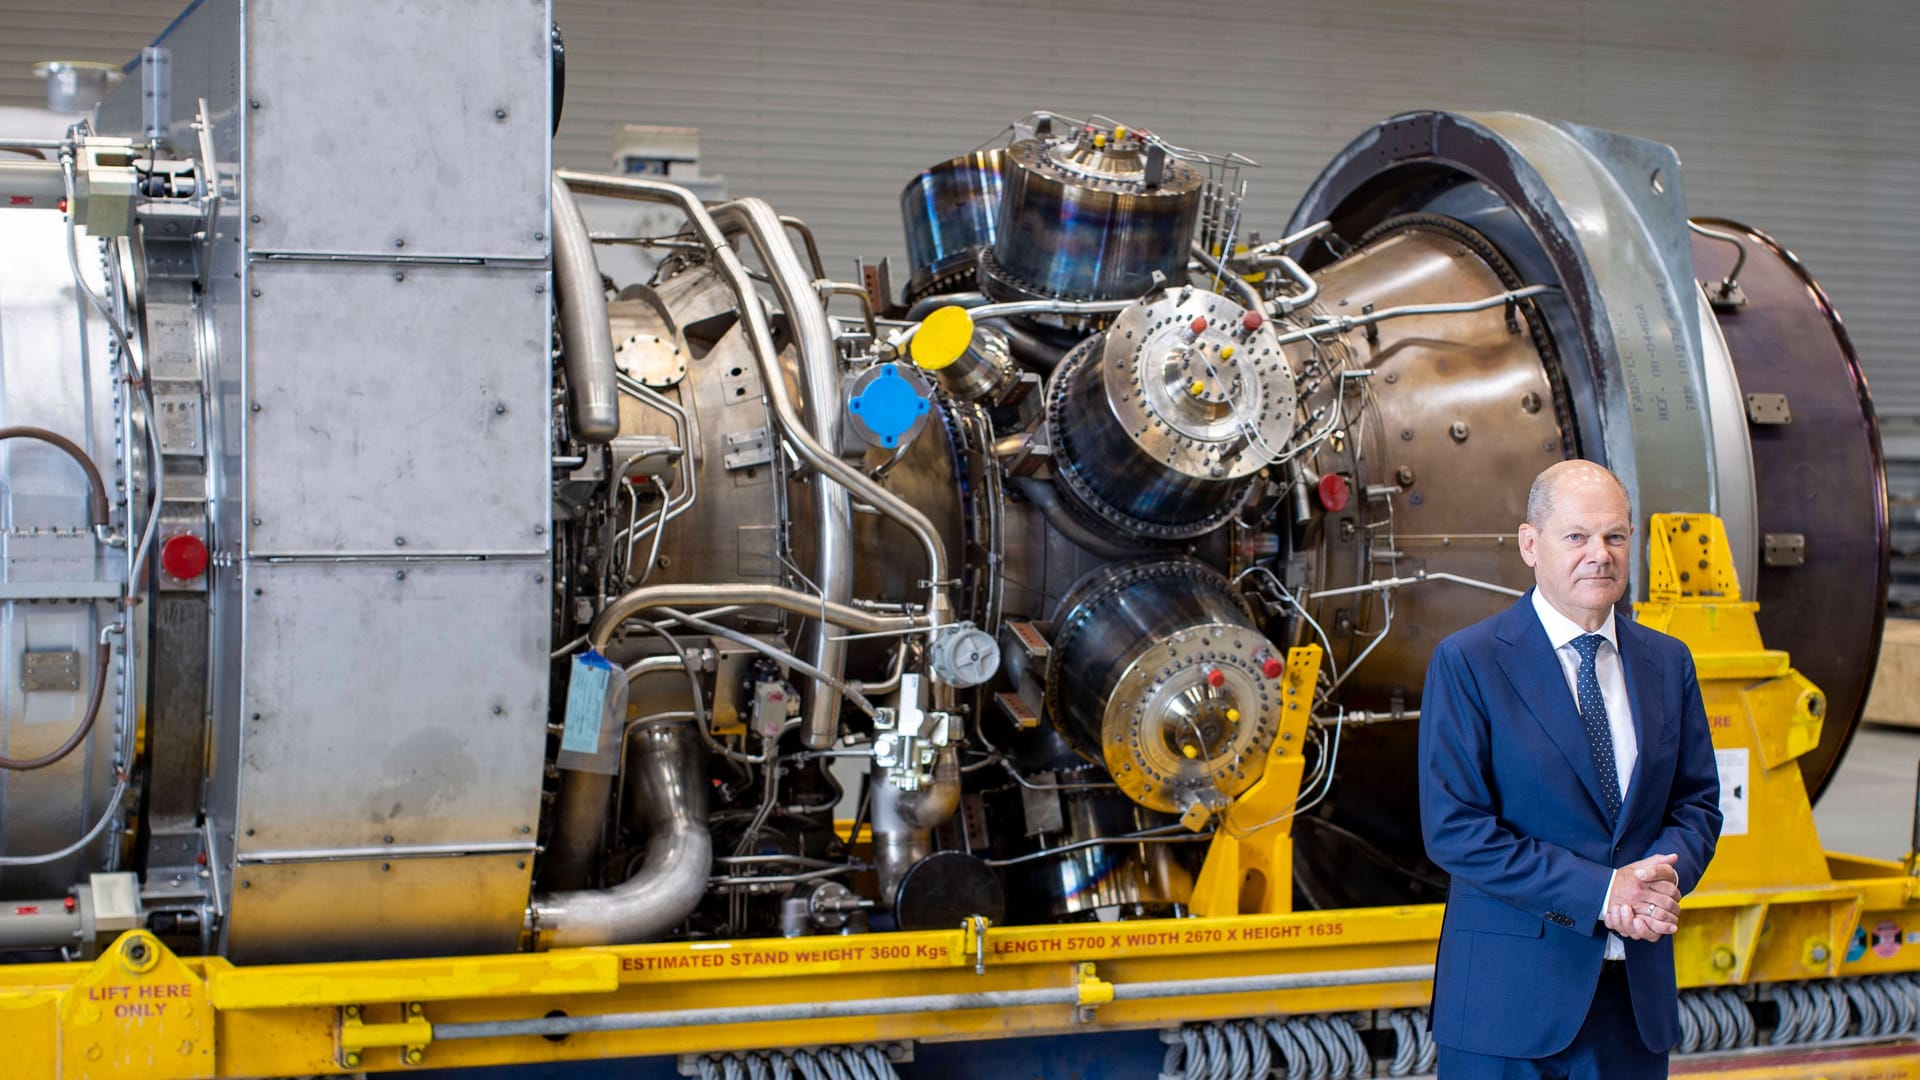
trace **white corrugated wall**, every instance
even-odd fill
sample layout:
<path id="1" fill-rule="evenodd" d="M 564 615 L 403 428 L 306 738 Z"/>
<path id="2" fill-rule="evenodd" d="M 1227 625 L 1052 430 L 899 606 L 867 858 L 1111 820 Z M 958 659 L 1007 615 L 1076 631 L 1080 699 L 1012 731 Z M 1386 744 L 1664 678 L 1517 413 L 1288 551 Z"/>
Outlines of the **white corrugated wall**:
<path id="1" fill-rule="evenodd" d="M 1899 0 L 1808 3 L 1645 0 L 1527 4 L 1474 0 L 1328 0 L 1200 6 L 1152 0 L 710 0 L 681 4 L 554 0 L 568 46 L 569 88 L 556 161 L 573 167 L 604 168 L 619 124 L 696 125 L 703 131 L 703 172 L 725 174 L 730 192 L 759 194 L 813 224 L 833 272 L 850 276 L 853 256 L 904 255 L 896 198 L 917 170 L 993 139 L 1007 121 L 1037 106 L 1075 115 L 1100 112 L 1202 150 L 1238 150 L 1265 166 L 1251 171 L 1247 225 L 1275 233 L 1320 165 L 1364 127 L 1396 112 L 1423 107 L 1520 110 L 1662 140 L 1679 149 L 1691 211 L 1741 219 L 1772 233 L 1800 255 L 1832 293 L 1866 362 L 1883 418 L 1920 422 L 1920 303 L 1910 277 L 1920 246 L 1920 17 Z M 159 0 L 0 0 L 0 105 L 35 105 L 42 92 L 26 67 L 45 57 L 125 60 L 184 6 Z"/>

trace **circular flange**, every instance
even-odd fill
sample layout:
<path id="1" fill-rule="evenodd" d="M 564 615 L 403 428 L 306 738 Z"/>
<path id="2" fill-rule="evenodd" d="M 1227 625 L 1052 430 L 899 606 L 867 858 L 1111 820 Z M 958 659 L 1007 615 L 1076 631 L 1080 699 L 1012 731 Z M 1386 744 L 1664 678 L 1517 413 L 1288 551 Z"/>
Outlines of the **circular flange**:
<path id="1" fill-rule="evenodd" d="M 617 365 L 649 388 L 664 389 L 673 387 L 685 378 L 687 371 L 685 358 L 677 342 L 650 334 L 633 334 L 615 348 L 615 360 Z"/>
<path id="2" fill-rule="evenodd" d="M 1107 398 L 1114 414 L 1143 452 L 1171 470 L 1198 479 L 1239 479 L 1251 476 L 1283 451 L 1294 426 L 1296 405 L 1295 377 L 1268 320 L 1247 328 L 1247 309 L 1216 293 L 1184 288 L 1124 310 L 1106 334 L 1101 371 Z"/>
<path id="3" fill-rule="evenodd" d="M 1195 801 L 1216 809 L 1249 787 L 1264 771 L 1266 754 L 1277 731 L 1281 699 L 1276 682 L 1264 674 L 1262 661 L 1272 653 L 1266 641 L 1243 626 L 1215 623 L 1180 631 L 1141 654 L 1127 669 L 1107 701 L 1102 728 L 1102 754 L 1115 783 L 1141 806 L 1179 814 Z"/>

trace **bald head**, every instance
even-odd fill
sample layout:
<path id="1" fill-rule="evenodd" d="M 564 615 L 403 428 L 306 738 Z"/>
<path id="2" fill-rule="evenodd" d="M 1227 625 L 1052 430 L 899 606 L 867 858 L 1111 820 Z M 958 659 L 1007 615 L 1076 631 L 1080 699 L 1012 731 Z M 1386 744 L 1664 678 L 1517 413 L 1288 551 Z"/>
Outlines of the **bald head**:
<path id="1" fill-rule="evenodd" d="M 1520 555 L 1534 571 L 1538 593 L 1563 615 L 1590 633 L 1601 628 L 1625 592 L 1633 529 L 1628 496 L 1623 484 L 1612 472 L 1592 462 L 1575 460 L 1559 462 L 1542 472 L 1530 488 L 1527 520 L 1518 527 Z"/>
<path id="2" fill-rule="evenodd" d="M 1584 487 L 1591 485 L 1611 486 L 1628 506 L 1630 516 L 1630 499 L 1624 484 L 1611 470 L 1591 461 L 1577 459 L 1558 462 L 1544 470 L 1535 478 L 1529 490 L 1524 520 L 1536 529 L 1543 528 L 1553 512 L 1557 496 L 1563 485 L 1578 485 Z"/>

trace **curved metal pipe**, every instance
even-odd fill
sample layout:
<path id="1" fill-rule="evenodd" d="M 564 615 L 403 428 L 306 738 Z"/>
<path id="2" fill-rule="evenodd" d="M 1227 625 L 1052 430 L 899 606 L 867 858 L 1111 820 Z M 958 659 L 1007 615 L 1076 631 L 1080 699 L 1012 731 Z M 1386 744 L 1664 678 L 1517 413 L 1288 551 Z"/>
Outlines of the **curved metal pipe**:
<path id="1" fill-rule="evenodd" d="M 633 773 L 640 796 L 640 814 L 648 836 L 646 857 L 640 871 L 628 880 L 607 890 L 561 892 L 535 897 L 527 918 L 537 949 L 628 943 L 659 937 L 684 921 L 704 897 L 712 860 L 712 838 L 707 826 L 707 786 L 704 766 L 686 722 L 657 723 L 640 731 L 634 739 Z"/>
<path id="2" fill-rule="evenodd" d="M 623 621 L 654 607 L 700 607 L 727 605 L 772 607 L 817 619 L 861 633 L 893 633 L 924 628 L 931 624 L 925 617 L 905 615 L 882 615 L 779 586 L 736 584 L 661 584 L 636 588 L 616 598 L 604 608 L 589 630 L 588 639 L 595 649 L 604 650 Z"/>
<path id="3" fill-rule="evenodd" d="M 813 288 L 814 279 L 794 251 L 781 218 L 763 200 L 747 198 L 712 207 L 713 219 L 725 235 L 744 234 L 756 249 L 768 274 L 800 354 L 800 374 L 809 433 L 824 447 L 836 450 L 841 444 L 842 411 L 837 352 L 822 298 Z M 854 551 L 851 502 L 847 485 L 811 483 L 812 505 L 818 524 L 813 578 L 830 602 L 846 602 L 852 597 Z M 804 747 L 823 750 L 837 740 L 842 695 L 836 684 L 845 671 L 846 643 L 834 639 L 824 622 L 809 623 L 801 648 L 810 664 L 830 677 L 814 680 L 799 735 Z M 765 381 L 784 383 L 784 373 L 775 371 Z"/>
<path id="4" fill-rule="evenodd" d="M 851 492 L 906 528 L 922 545 L 928 568 L 929 622 L 941 626 L 950 620 L 949 575 L 942 537 L 926 515 L 837 455 L 837 436 L 825 445 L 802 420 L 789 392 L 762 301 L 717 220 L 689 191 L 676 185 L 630 177 L 613 177 L 564 171 L 556 174 L 578 192 L 672 204 L 683 212 L 735 295 L 745 333 L 777 424 L 801 459 L 836 483 L 814 485 L 816 508 L 820 511 L 821 567 L 844 561 L 845 573 L 822 572 L 823 587 L 851 589 Z M 802 347 L 810 404 L 821 430 L 837 431 L 839 408 L 827 406 L 838 396 L 832 341 L 823 306 L 810 293 L 810 281 L 782 231 L 778 216 L 760 200 L 740 200 L 721 209 L 727 219 L 739 223 L 759 249 Z M 811 747 L 823 736 L 829 744 L 838 725 L 838 704 L 823 710 L 822 701 L 832 690 L 817 691 L 805 735 Z M 820 627 L 813 638 L 816 666 L 833 673 L 845 666 L 836 660 L 844 647 Z M 831 550 L 838 535 L 842 549 Z"/>
<path id="5" fill-rule="evenodd" d="M 901 881 L 913 864 L 933 853 L 932 829 L 952 817 L 958 805 L 962 781 L 957 749 L 949 745 L 938 750 L 930 783 L 914 791 L 902 791 L 888 779 L 887 770 L 876 766 L 871 775 L 872 807 L 872 855 L 881 895 L 881 902 L 891 910 Z"/>
<path id="6" fill-rule="evenodd" d="M 619 433 L 616 368 L 604 293 L 587 226 L 567 182 L 557 173 L 551 182 L 554 279 L 575 437 L 585 442 L 604 445 Z"/>
<path id="7" fill-rule="evenodd" d="M 1196 242 L 1190 248 L 1192 257 L 1219 280 L 1226 283 L 1238 293 L 1244 305 L 1255 312 L 1264 312 L 1265 303 L 1256 287 L 1239 275 L 1223 267 L 1220 261 L 1214 258 L 1203 245 Z"/>

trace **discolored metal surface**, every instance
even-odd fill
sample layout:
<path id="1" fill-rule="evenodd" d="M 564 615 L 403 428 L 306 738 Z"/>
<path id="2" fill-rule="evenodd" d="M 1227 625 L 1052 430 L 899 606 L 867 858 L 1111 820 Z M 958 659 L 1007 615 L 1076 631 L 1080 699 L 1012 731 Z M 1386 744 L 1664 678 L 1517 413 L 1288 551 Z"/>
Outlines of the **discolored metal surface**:
<path id="1" fill-rule="evenodd" d="M 1049 387 L 1047 421 L 1062 489 L 1092 522 L 1142 538 L 1162 540 L 1195 536 L 1215 528 L 1242 500 L 1250 478 L 1285 448 L 1294 420 L 1294 374 L 1269 325 L 1219 295 L 1183 288 L 1124 311 L 1109 330 L 1078 347 L 1064 362 Z"/>
<path id="2" fill-rule="evenodd" d="M 1177 558 L 1111 565 L 1088 576 L 1063 602 L 1047 682 L 1047 710 L 1055 725 L 1081 755 L 1103 762 L 1123 792 L 1148 809 L 1180 814 L 1195 802 L 1214 810 L 1258 779 L 1277 728 L 1280 698 L 1275 681 L 1281 670 L 1280 652 L 1257 630 L 1228 581 L 1197 560 Z"/>
<path id="3" fill-rule="evenodd" d="M 1203 176 L 1193 165 L 1167 159 L 1159 184 L 1149 184 L 1146 148 L 1136 139 L 1093 146 L 1081 132 L 1060 140 L 1021 140 L 1006 150 L 1004 189 L 992 247 L 983 259 L 983 287 L 991 295 L 1007 298 L 1042 296 L 1101 299 L 1140 295 L 1152 286 L 1156 270 L 1169 282 L 1184 281 L 1189 245 L 1198 216 Z"/>
<path id="4" fill-rule="evenodd" d="M 1714 311 L 1745 395 L 1785 395 L 1790 423 L 1749 422 L 1762 550 L 1768 536 L 1804 538 L 1804 563 L 1779 555 L 1758 561 L 1759 628 L 1769 647 L 1788 650 L 1796 668 L 1827 693 L 1828 710 L 1819 745 L 1798 760 L 1808 788 L 1816 797 L 1834 774 L 1864 707 L 1879 653 L 1888 584 L 1890 539 L 1884 465 L 1878 429 L 1862 367 L 1832 301 L 1800 261 L 1770 236 L 1743 224 L 1703 218 L 1701 224 L 1740 236 L 1747 253 L 1737 281 L 1747 303 Z M 1695 234 L 1692 258 L 1710 296 L 1737 258 L 1733 245 Z"/>
<path id="5" fill-rule="evenodd" d="M 956 157 L 922 171 L 901 193 L 901 207 L 911 274 L 908 290 L 908 300 L 971 285 L 979 253 L 994 243 L 1002 189 L 1003 150 L 997 147 Z"/>

